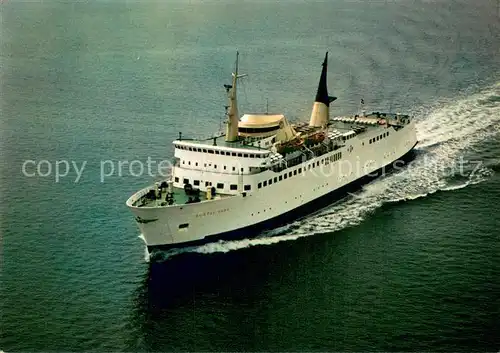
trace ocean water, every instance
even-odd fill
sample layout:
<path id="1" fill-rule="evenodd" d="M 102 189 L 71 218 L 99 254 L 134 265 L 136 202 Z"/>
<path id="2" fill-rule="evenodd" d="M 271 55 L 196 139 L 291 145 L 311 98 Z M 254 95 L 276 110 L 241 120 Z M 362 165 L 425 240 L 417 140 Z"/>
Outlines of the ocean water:
<path id="1" fill-rule="evenodd" d="M 498 351 L 500 344 L 500 15 L 498 1 L 405 0 L 395 1 L 84 1 L 1 1 L 1 110 L 0 229 L 1 235 L 0 348 L 6 352 L 56 351 Z M 416 117 L 419 142 L 415 160 L 404 169 L 378 179 L 350 197 L 293 224 L 237 240 L 148 255 L 125 201 L 132 193 L 155 179 L 124 162 L 170 159 L 173 153 L 170 142 L 179 135 L 207 136 L 220 129 L 225 106 L 223 83 L 228 84 L 236 50 L 240 50 L 240 70 L 248 74 L 239 91 L 240 112 L 266 111 L 284 113 L 293 121 L 308 119 L 324 52 L 329 51 L 329 90 L 340 99 L 332 105 L 332 115 L 355 112 L 362 97 L 368 109 L 408 112 Z M 56 181 L 54 170 L 65 166 L 69 162 L 68 174 Z M 30 160 L 26 173 L 22 163 Z"/>

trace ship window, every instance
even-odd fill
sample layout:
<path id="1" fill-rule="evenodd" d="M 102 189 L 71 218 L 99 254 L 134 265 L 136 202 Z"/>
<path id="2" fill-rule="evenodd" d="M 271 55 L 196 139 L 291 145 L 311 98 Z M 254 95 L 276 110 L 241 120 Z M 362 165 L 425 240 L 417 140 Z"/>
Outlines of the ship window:
<path id="1" fill-rule="evenodd" d="M 279 177 L 279 181 L 282 181 L 282 176 L 280 175 Z"/>
<path id="2" fill-rule="evenodd" d="M 289 174 L 284 173 L 286 174 L 283 175 L 284 179 L 287 179 L 288 175 Z"/>
<path id="3" fill-rule="evenodd" d="M 258 188 L 260 189 L 262 187 L 262 183 L 258 183 Z"/>
<path id="4" fill-rule="evenodd" d="M 231 153 L 232 156 L 236 156 L 236 153 L 234 152 Z"/>
<path id="5" fill-rule="evenodd" d="M 302 169 L 300 167 L 298 170 L 298 173 L 301 173 L 302 171 Z"/>
<path id="6" fill-rule="evenodd" d="M 224 188 L 224 184 L 222 183 L 217 183 L 217 189 L 223 189 Z"/>
<path id="7" fill-rule="evenodd" d="M 243 173 L 244 169 L 245 168 L 241 168 L 241 172 Z"/>
<path id="8" fill-rule="evenodd" d="M 193 180 L 194 187 L 195 186 L 199 186 L 200 182 L 199 180 Z"/>
<path id="9" fill-rule="evenodd" d="M 196 161 L 195 166 L 198 166 L 198 162 L 197 163 Z"/>
<path id="10" fill-rule="evenodd" d="M 192 162 L 188 161 L 188 165 L 191 165 L 191 163 Z"/>
<path id="11" fill-rule="evenodd" d="M 205 149 L 202 150 L 204 154 L 205 153 L 208 151 Z"/>
<path id="12" fill-rule="evenodd" d="M 277 181 L 277 177 L 274 178 L 274 183 L 278 182 Z"/>
<path id="13" fill-rule="evenodd" d="M 226 170 L 227 168 L 225 165 L 223 169 Z"/>
<path id="14" fill-rule="evenodd" d="M 212 150 L 208 150 L 209 155 L 210 154 L 214 154 L 214 151 Z"/>
<path id="15" fill-rule="evenodd" d="M 187 178 L 183 179 L 183 184 L 189 184 L 189 179 L 185 179 Z"/>
<path id="16" fill-rule="evenodd" d="M 294 170 L 293 173 L 295 175 L 297 175 L 297 170 Z"/>
<path id="17" fill-rule="evenodd" d="M 205 187 L 206 187 L 210 186 L 210 182 L 208 181 L 205 182 Z"/>
<path id="18" fill-rule="evenodd" d="M 269 179 L 268 184 L 271 185 L 272 185 L 273 182 L 272 179 Z"/>
<path id="19" fill-rule="evenodd" d="M 288 176 L 289 174 L 289 177 L 292 177 L 292 172 L 289 172 Z"/>
<path id="20" fill-rule="evenodd" d="M 319 166 L 319 161 L 317 161 L 316 164 L 316 166 Z"/>
<path id="21" fill-rule="evenodd" d="M 175 182 L 179 182 L 179 177 L 175 177 L 174 180 Z"/>
<path id="22" fill-rule="evenodd" d="M 234 171 L 237 169 L 233 166 L 232 169 Z"/>
<path id="23" fill-rule="evenodd" d="M 242 153 L 238 153 L 238 157 L 242 157 Z"/>
<path id="24" fill-rule="evenodd" d="M 244 188 L 245 191 L 250 191 L 251 189 L 251 185 L 245 185 Z"/>
<path id="25" fill-rule="evenodd" d="M 217 165 L 214 165 L 215 170 L 217 167 Z"/>
<path id="26" fill-rule="evenodd" d="M 264 181 L 263 184 L 264 187 L 267 186 L 267 181 Z"/>
<path id="27" fill-rule="evenodd" d="M 387 136 L 389 136 L 389 132 L 387 132 Z"/>
<path id="28" fill-rule="evenodd" d="M 247 158 L 248 158 L 248 154 L 244 154 L 243 156 Z"/>
<path id="29" fill-rule="evenodd" d="M 189 227 L 189 224 L 187 223 L 183 223 L 185 224 L 180 224 L 178 228 L 181 229 L 185 229 Z"/>
<path id="30" fill-rule="evenodd" d="M 235 184 L 231 184 L 230 186 L 230 190 L 237 190 L 237 185 Z"/>
<path id="31" fill-rule="evenodd" d="M 249 157 L 251 158 L 255 158 L 256 156 L 252 154 L 250 154 Z"/>
<path id="32" fill-rule="evenodd" d="M 215 150 L 215 154 L 219 154 L 221 153 L 217 150 Z"/>
<path id="33" fill-rule="evenodd" d="M 186 161 L 182 160 L 182 164 L 185 164 L 185 162 Z"/>

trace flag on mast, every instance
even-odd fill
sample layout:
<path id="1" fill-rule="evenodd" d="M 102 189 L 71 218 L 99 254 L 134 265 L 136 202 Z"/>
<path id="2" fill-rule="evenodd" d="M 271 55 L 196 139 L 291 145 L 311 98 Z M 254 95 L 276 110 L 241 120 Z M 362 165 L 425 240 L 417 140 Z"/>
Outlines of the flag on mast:
<path id="1" fill-rule="evenodd" d="M 364 104 L 364 99 L 361 99 L 361 104 Z"/>

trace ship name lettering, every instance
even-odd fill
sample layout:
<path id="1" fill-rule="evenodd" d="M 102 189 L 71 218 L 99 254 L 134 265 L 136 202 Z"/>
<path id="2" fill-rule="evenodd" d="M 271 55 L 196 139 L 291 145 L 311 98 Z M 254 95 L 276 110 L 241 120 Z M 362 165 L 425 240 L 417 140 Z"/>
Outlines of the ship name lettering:
<path id="1" fill-rule="evenodd" d="M 226 209 L 220 209 L 216 211 L 210 211 L 198 213 L 195 217 L 200 217 L 211 216 L 223 213 L 229 211 L 229 208 L 224 208 Z"/>

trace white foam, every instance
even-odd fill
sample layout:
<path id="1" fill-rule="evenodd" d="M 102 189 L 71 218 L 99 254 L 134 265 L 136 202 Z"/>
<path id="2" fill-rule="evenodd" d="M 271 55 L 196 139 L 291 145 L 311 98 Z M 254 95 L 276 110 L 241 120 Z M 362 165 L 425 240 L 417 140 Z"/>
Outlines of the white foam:
<path id="1" fill-rule="evenodd" d="M 283 227 L 266 233 L 256 238 L 230 241 L 221 241 L 201 246 L 174 250 L 165 254 L 164 259 L 176 254 L 188 252 L 209 253 L 226 252 L 256 246 L 270 245 L 320 233 L 337 231 L 360 223 L 371 213 L 385 203 L 413 200 L 424 197 L 440 191 L 452 191 L 482 182 L 490 177 L 493 170 L 472 161 L 466 161 L 461 157 L 464 150 L 477 143 L 500 133 L 500 103 L 486 105 L 482 102 L 489 97 L 500 95 L 500 83 L 477 93 L 452 101 L 442 101 L 430 110 L 423 108 L 417 116 L 417 135 L 420 142 L 417 149 L 418 157 L 403 169 L 378 179 L 372 183 L 367 185 L 360 191 L 316 214 Z M 463 181 L 450 184 L 450 176 L 461 174 Z M 464 162 L 470 171 L 463 171 Z"/>

